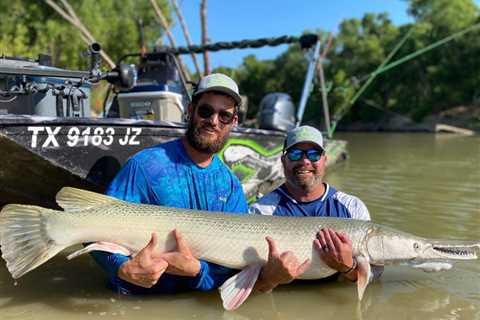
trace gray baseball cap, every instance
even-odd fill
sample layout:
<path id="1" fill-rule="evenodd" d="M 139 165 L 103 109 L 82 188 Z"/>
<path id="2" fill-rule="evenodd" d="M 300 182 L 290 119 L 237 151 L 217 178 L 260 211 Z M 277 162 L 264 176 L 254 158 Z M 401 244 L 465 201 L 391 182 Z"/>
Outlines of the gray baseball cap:
<path id="1" fill-rule="evenodd" d="M 308 126 L 300 126 L 293 129 L 288 132 L 287 135 L 284 146 L 284 150 L 288 149 L 294 145 L 303 142 L 311 143 L 315 144 L 324 150 L 323 138 L 322 133 L 314 127 Z"/>
<path id="2" fill-rule="evenodd" d="M 227 76 L 223 74 L 219 73 L 215 73 L 206 76 L 201 79 L 198 85 L 196 90 L 193 94 L 193 97 L 206 92 L 213 91 L 221 92 L 226 94 L 233 98 L 238 107 L 241 103 L 241 95 L 240 97 L 238 86 L 234 80 Z"/>

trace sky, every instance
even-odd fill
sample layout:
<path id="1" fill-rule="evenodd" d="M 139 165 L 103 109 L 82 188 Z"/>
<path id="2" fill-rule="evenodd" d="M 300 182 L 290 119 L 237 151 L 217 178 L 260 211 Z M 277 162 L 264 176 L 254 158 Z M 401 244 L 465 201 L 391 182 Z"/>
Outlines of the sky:
<path id="1" fill-rule="evenodd" d="M 235 41 L 268 37 L 276 37 L 284 35 L 297 36 L 301 35 L 303 31 L 320 29 L 336 33 L 339 25 L 342 20 L 350 18 L 362 18 L 365 13 L 376 13 L 387 12 L 394 24 L 400 25 L 414 21 L 407 13 L 407 1 L 403 0 L 264 0 L 207 0 L 207 21 L 208 35 L 211 42 L 226 41 Z M 213 67 L 223 66 L 236 67 L 240 65 L 246 55 L 255 54 L 259 60 L 272 59 L 286 50 L 287 44 L 276 47 L 266 47 L 259 49 L 236 49 L 213 53 L 210 53 L 210 60 Z M 187 24 L 193 44 L 201 44 L 200 7 L 200 0 L 176 0 Z M 181 28 L 174 15 L 176 24 L 172 30 L 173 34 L 178 45 L 186 45 Z M 185 56 L 185 61 L 191 70 L 195 70 L 189 56 Z M 203 61 L 201 56 L 197 54 L 197 59 L 203 69 Z M 164 43 L 168 43 L 167 38 Z"/>

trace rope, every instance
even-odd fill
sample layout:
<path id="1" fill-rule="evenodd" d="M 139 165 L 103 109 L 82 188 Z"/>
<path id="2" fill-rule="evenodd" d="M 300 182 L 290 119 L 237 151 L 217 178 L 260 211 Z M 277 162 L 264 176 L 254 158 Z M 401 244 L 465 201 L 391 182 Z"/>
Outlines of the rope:
<path id="1" fill-rule="evenodd" d="M 160 54 L 172 54 L 176 55 L 180 54 L 201 53 L 208 51 L 215 51 L 235 49 L 253 48 L 257 48 L 265 46 L 277 46 L 283 44 L 300 43 L 302 49 L 312 47 L 317 41 L 319 37 L 315 34 L 306 34 L 299 37 L 291 36 L 284 36 L 272 38 L 262 38 L 254 40 L 245 40 L 229 42 L 220 42 L 209 44 L 203 46 L 199 45 L 195 45 L 184 47 L 179 47 L 173 48 L 167 47 L 163 47 L 152 52 L 145 55 L 153 57 Z M 124 55 L 120 58 L 118 63 L 128 57 L 140 56 L 140 53 L 133 53 Z"/>
<path id="2" fill-rule="evenodd" d="M 256 48 L 267 46 L 276 46 L 284 44 L 299 43 L 304 47 L 312 46 L 317 41 L 317 35 L 309 34 L 300 37 L 290 36 L 285 36 L 270 38 L 262 38 L 254 40 L 246 40 L 227 42 L 220 42 L 209 44 L 202 46 L 196 45 L 185 47 L 169 48 L 161 49 L 161 51 L 167 51 L 176 54 L 201 53 L 208 51 L 215 51 L 235 49 Z"/>

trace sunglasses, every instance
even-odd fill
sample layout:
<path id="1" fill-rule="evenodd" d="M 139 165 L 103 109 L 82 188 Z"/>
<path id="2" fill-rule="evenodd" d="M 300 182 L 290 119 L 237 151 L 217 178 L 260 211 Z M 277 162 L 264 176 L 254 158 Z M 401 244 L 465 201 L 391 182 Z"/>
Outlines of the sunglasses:
<path id="1" fill-rule="evenodd" d="M 289 160 L 292 161 L 299 161 L 302 157 L 304 154 L 308 160 L 312 162 L 315 162 L 319 160 L 324 153 L 324 150 L 320 150 L 312 148 L 313 149 L 304 150 L 296 148 L 290 148 L 290 149 L 286 151 L 286 155 Z"/>
<path id="2" fill-rule="evenodd" d="M 203 119 L 210 119 L 213 114 L 218 113 L 218 118 L 221 123 L 225 125 L 231 124 L 233 122 L 235 115 L 235 113 L 230 112 L 222 110 L 218 112 L 210 105 L 206 104 L 203 104 L 197 107 L 197 114 Z"/>

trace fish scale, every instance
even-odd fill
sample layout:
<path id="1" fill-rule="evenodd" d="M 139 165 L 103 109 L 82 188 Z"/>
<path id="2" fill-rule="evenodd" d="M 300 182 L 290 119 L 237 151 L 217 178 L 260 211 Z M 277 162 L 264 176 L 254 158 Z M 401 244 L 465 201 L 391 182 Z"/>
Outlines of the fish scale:
<path id="1" fill-rule="evenodd" d="M 174 248 L 171 236 L 172 229 L 178 229 L 184 236 L 192 248 L 193 253 L 204 260 L 240 270 L 250 264 L 266 262 L 268 255 L 268 248 L 265 236 L 272 236 L 282 251 L 288 250 L 293 252 L 301 262 L 308 258 L 312 260 L 312 264 L 300 278 L 307 279 L 322 277 L 334 274 L 333 270 L 324 265 L 315 253 L 313 247 L 313 242 L 319 229 L 327 227 L 346 232 L 354 243 L 361 243 L 366 234 L 365 230 L 374 227 L 372 223 L 347 219 L 324 218 L 320 220 L 316 218 L 277 217 L 253 215 L 234 215 L 222 213 L 170 208 L 148 205 L 134 205 L 123 202 L 107 209 L 102 207 L 75 212 L 74 217 L 68 218 L 78 220 L 77 224 L 85 229 L 91 228 L 91 220 L 93 216 L 98 224 L 106 227 L 95 229 L 98 234 L 92 235 L 92 239 L 80 239 L 84 242 L 105 241 L 119 243 L 136 252 L 142 249 L 149 240 L 151 232 L 157 232 L 160 251 L 168 251 Z M 57 219 L 65 214 L 57 213 Z M 86 231 L 81 233 L 85 237 Z"/>

